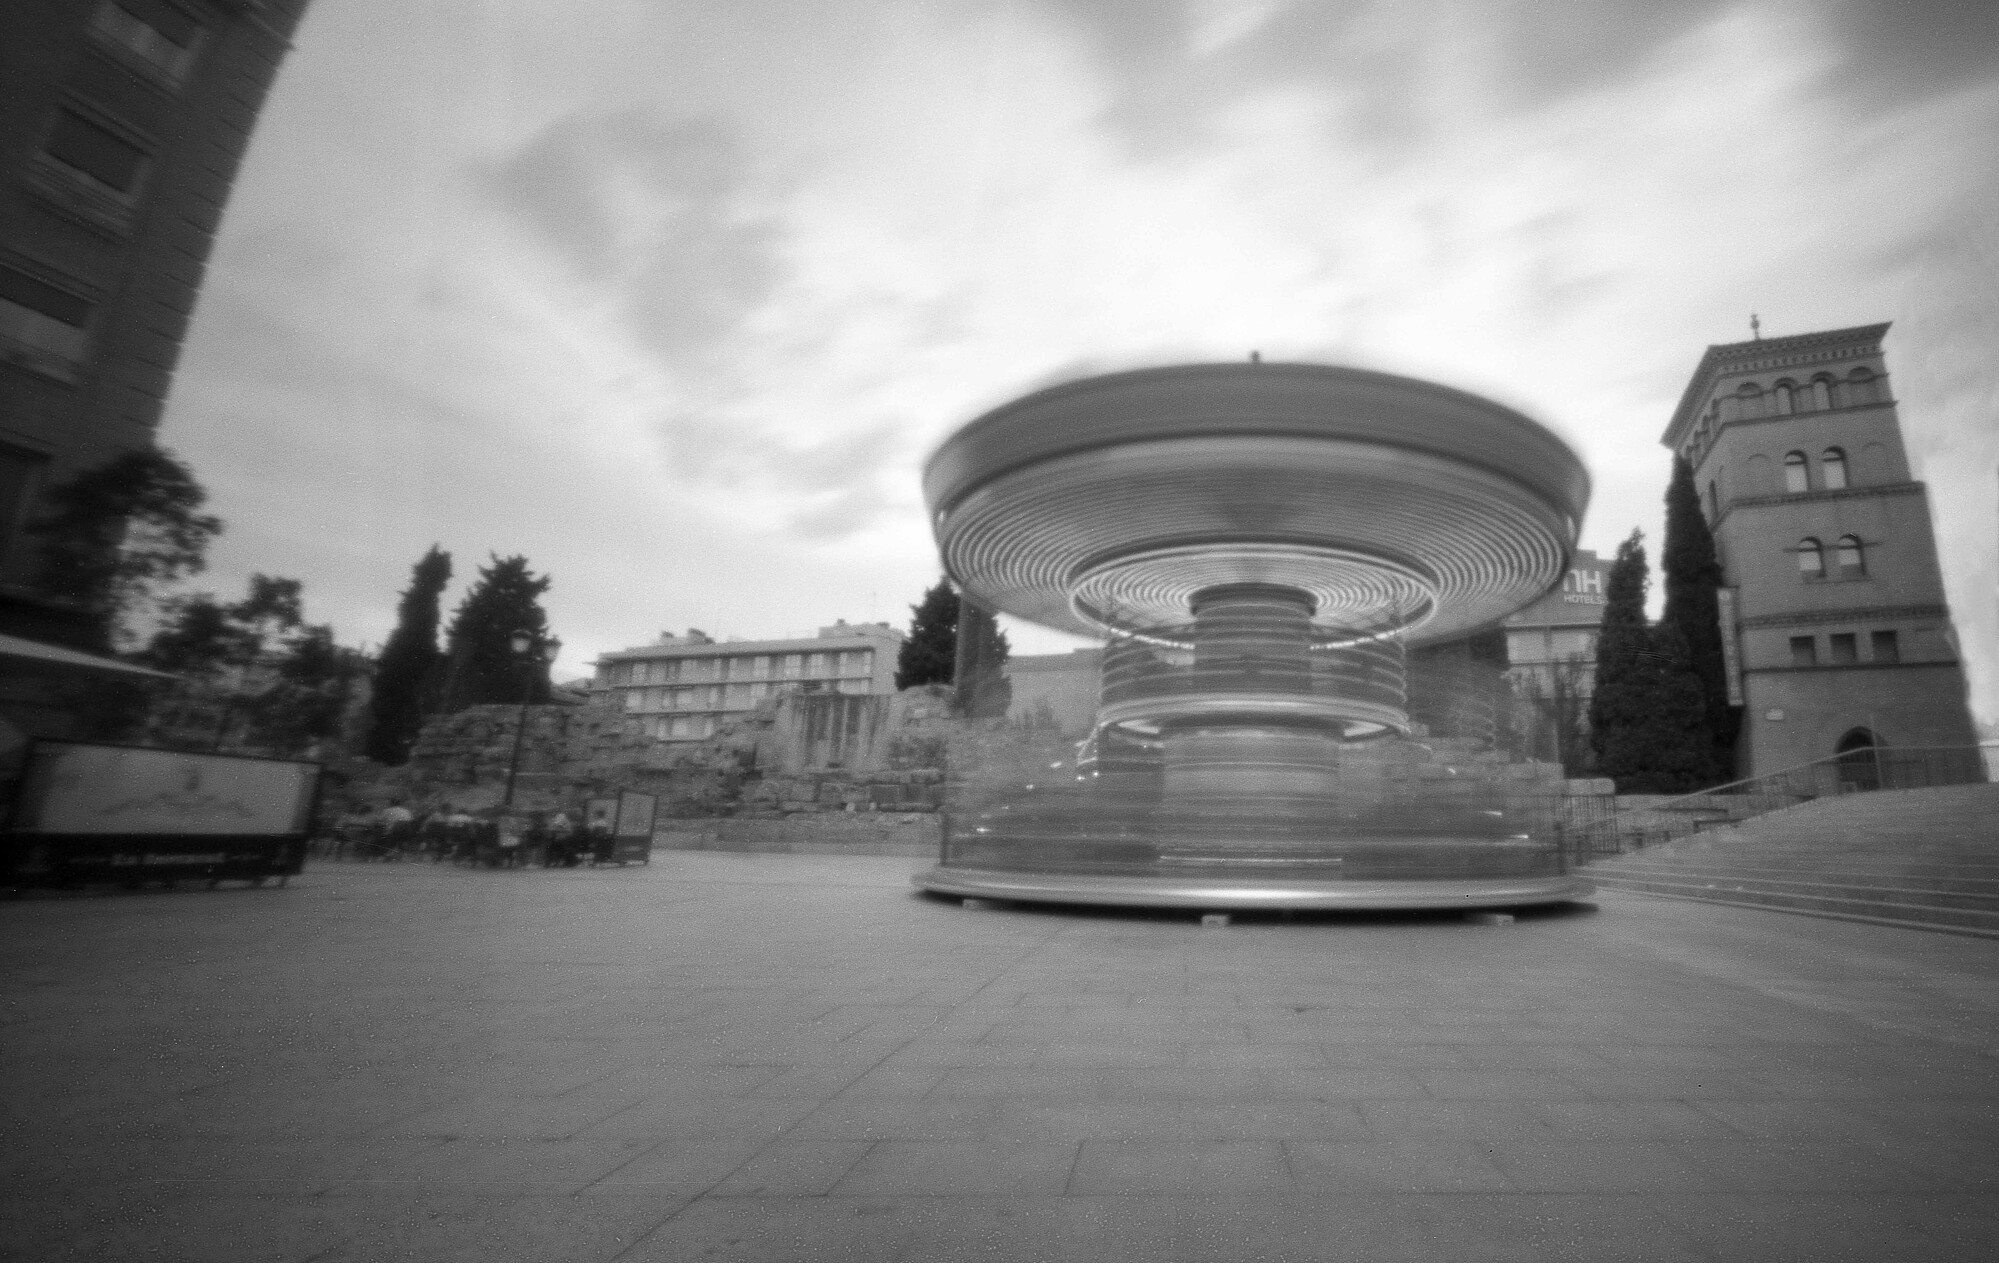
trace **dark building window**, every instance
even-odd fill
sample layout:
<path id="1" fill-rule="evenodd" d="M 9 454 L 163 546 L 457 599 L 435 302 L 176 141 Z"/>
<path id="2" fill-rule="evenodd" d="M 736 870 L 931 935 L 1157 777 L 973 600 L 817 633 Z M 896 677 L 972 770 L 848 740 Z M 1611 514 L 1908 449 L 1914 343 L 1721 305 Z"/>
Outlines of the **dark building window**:
<path id="1" fill-rule="evenodd" d="M 1827 448 L 1821 458 L 1822 486 L 1828 490 L 1845 489 L 1848 485 L 1848 467 L 1845 453 L 1839 447 Z"/>
<path id="2" fill-rule="evenodd" d="M 1786 491 L 1793 494 L 1806 492 L 1810 489 L 1808 459 L 1802 451 L 1792 451 L 1784 457 L 1784 474 Z"/>
<path id="3" fill-rule="evenodd" d="M 1847 535 L 1838 539 L 1836 547 L 1836 557 L 1840 578 L 1847 579 L 1862 577 L 1866 574 L 1863 547 L 1861 543 L 1855 536 Z"/>
<path id="4" fill-rule="evenodd" d="M 93 20 L 94 31 L 103 39 L 148 64 L 170 80 L 179 81 L 191 65 L 201 37 L 202 27 L 188 14 L 166 0 L 108 0 L 100 6 Z"/>
<path id="5" fill-rule="evenodd" d="M 1710 479 L 1707 484 L 1706 491 L 1706 503 L 1708 518 L 1712 522 L 1718 519 L 1719 508 L 1717 486 L 1715 480 Z"/>
<path id="6" fill-rule="evenodd" d="M 1798 667 L 1806 667 L 1815 666 L 1817 661 L 1815 642 L 1815 638 L 1811 636 L 1796 636 L 1789 639 L 1792 665 Z"/>
<path id="7" fill-rule="evenodd" d="M 4 563 L 12 548 L 26 516 L 28 504 L 36 489 L 41 471 L 47 464 L 47 456 L 0 444 L 0 563 Z"/>
<path id="8" fill-rule="evenodd" d="M 93 306 L 85 299 L 12 268 L 0 266 L 0 342 L 71 364 L 82 362 L 85 355 L 87 323 Z"/>
<path id="9" fill-rule="evenodd" d="M 1808 407 L 1812 410 L 1824 410 L 1832 407 L 1831 383 L 1829 378 L 1821 376 L 1813 379 L 1810 385 L 1809 402 Z"/>
<path id="10" fill-rule="evenodd" d="M 1879 630 L 1871 633 L 1871 650 L 1872 660 L 1878 663 L 1895 663 L 1900 661 L 1898 635 L 1895 630 Z"/>
<path id="11" fill-rule="evenodd" d="M 61 110 L 44 149 L 48 156 L 89 177 L 97 183 L 117 193 L 129 196 L 135 192 L 147 160 L 146 152 L 108 129 L 72 111 Z"/>
<path id="12" fill-rule="evenodd" d="M 1784 381 L 1777 384 L 1774 391 L 1775 412 L 1779 415 L 1789 415 L 1795 411 L 1795 393 L 1793 385 L 1788 381 Z"/>
<path id="13" fill-rule="evenodd" d="M 1858 662 L 1857 635 L 1853 633 L 1834 633 L 1829 636 L 1830 661 L 1835 664 L 1853 664 Z"/>
<path id="14" fill-rule="evenodd" d="M 1825 564 L 1823 547 L 1817 539 L 1809 537 L 1800 541 L 1796 549 L 1801 576 L 1807 580 L 1820 580 L 1825 578 Z"/>

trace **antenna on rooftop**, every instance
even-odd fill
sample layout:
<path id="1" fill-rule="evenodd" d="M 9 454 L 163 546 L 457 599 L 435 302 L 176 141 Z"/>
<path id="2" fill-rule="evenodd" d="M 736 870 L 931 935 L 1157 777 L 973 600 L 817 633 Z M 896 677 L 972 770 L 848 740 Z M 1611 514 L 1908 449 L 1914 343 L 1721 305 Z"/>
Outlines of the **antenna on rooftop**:
<path id="1" fill-rule="evenodd" d="M 1760 341 L 1760 321 L 1756 313 L 1752 312 L 1750 318 L 1750 325 L 1752 333 L 1752 340 Z"/>

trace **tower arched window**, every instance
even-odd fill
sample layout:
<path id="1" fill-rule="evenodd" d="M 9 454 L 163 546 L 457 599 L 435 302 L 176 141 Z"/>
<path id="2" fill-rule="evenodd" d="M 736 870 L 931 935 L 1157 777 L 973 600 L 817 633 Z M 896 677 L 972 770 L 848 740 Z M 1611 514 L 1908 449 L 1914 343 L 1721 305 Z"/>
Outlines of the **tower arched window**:
<path id="1" fill-rule="evenodd" d="M 1844 489 L 1849 485 L 1847 459 L 1843 450 L 1837 447 L 1831 447 L 1826 449 L 1821 458 L 1821 485 L 1828 490 Z"/>
<path id="2" fill-rule="evenodd" d="M 1794 494 L 1810 491 L 1808 459 L 1803 452 L 1794 450 L 1786 454 L 1784 461 L 1785 491 Z"/>
<path id="3" fill-rule="evenodd" d="M 1812 379 L 1810 384 L 1809 409 L 1814 410 L 1828 410 L 1832 405 L 1830 380 L 1823 376 Z"/>
<path id="4" fill-rule="evenodd" d="M 1836 559 L 1840 579 L 1860 578 L 1866 574 L 1863 545 L 1857 537 L 1852 535 L 1844 535 L 1836 543 Z"/>
<path id="5" fill-rule="evenodd" d="M 1824 551 L 1819 539 L 1807 537 L 1799 542 L 1796 550 L 1801 577 L 1808 581 L 1821 580 L 1825 578 L 1825 566 Z"/>
<path id="6" fill-rule="evenodd" d="M 1765 401 L 1762 390 L 1753 383 L 1745 383 L 1736 391 L 1737 411 L 1739 416 L 1745 418 L 1757 418 L 1766 415 Z"/>
<path id="7" fill-rule="evenodd" d="M 1785 381 L 1777 384 L 1774 390 L 1774 410 L 1777 415 L 1789 415 L 1795 410 L 1795 392 L 1792 383 Z"/>

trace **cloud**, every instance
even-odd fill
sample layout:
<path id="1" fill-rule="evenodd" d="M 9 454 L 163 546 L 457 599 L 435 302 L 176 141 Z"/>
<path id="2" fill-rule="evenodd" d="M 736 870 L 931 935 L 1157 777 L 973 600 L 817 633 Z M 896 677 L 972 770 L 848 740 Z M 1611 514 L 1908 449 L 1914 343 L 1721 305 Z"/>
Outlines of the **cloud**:
<path id="1" fill-rule="evenodd" d="M 621 313 L 636 345 L 670 367 L 683 367 L 726 340 L 772 293 L 782 278 L 777 227 L 759 205 L 733 132 L 717 118 L 672 117 L 652 108 L 635 108 L 612 113 L 578 113 L 555 122 L 487 173 L 487 183 L 503 207 L 581 283 Z"/>
<path id="2" fill-rule="evenodd" d="M 1831 25 L 1839 33 L 1846 56 L 1842 79 L 1879 104 L 1898 104 L 1953 92 L 1999 75 L 1999 5 L 1983 0 L 1841 0 L 1831 6 Z"/>
<path id="3" fill-rule="evenodd" d="M 1750 14 L 1769 41 L 1753 49 L 1773 66 L 1792 61 L 1803 47 L 1823 57 L 1823 90 L 1863 112 L 1953 92 L 1999 75 L 1999 5 L 1987 0 L 1779 0 L 1742 4 L 1721 0 L 1436 0 L 1041 0 L 1045 10 L 1082 37 L 1107 79 L 1106 118 L 1140 157 L 1165 157 L 1217 142 L 1216 116 L 1260 93 L 1306 85 L 1324 96 L 1329 123 L 1342 139 L 1391 158 L 1407 157 L 1433 137 L 1433 126 L 1471 98 L 1493 115 L 1535 111 L 1625 82 L 1676 43 L 1709 24 Z"/>
<path id="4" fill-rule="evenodd" d="M 576 292 L 550 301 L 609 311 L 629 350 L 666 371 L 653 390 L 651 433 L 660 446 L 660 473 L 676 487 L 712 495 L 719 512 L 776 524 L 793 537 L 822 543 L 866 529 L 894 499 L 881 485 L 890 455 L 903 444 L 893 424 L 842 430 L 800 443 L 801 421 L 780 403 L 788 366 L 775 363 L 770 328 L 757 314 L 774 303 L 800 301 L 796 278 L 781 256 L 786 243 L 776 210 L 746 165 L 736 132 L 716 117 L 676 117 L 644 108 L 571 115 L 546 128 L 485 174 L 485 183 L 504 210 L 563 269 Z M 816 336 L 827 345 L 877 296 L 845 294 Z"/>
<path id="5" fill-rule="evenodd" d="M 787 534 L 804 541 L 827 542 L 840 540 L 868 529 L 890 508 L 889 499 L 879 481 L 869 479 L 828 496 L 814 497 L 812 507 L 793 514 L 786 524 Z"/>
<path id="6" fill-rule="evenodd" d="M 1329 105 L 1328 121 L 1341 139 L 1391 157 L 1408 154 L 1429 139 L 1434 121 L 1468 91 L 1486 90 L 1485 108 L 1533 109 L 1628 75 L 1660 46 L 1692 29 L 1723 6 L 1721 0 L 1487 0 L 1416 4 L 1400 0 L 1280 0 L 1179 0 L 1169 3 L 1045 0 L 1051 11 L 1082 32 L 1110 79 L 1113 100 L 1106 115 L 1142 155 L 1156 156 L 1213 143 L 1215 115 L 1257 94 L 1304 86 L 1321 93 Z"/>

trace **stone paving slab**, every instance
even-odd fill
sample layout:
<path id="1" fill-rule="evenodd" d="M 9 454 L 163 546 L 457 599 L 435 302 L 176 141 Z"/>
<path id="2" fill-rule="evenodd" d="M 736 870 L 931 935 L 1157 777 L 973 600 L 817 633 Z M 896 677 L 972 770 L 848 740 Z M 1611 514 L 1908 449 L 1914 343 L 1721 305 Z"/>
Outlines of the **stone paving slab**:
<path id="1" fill-rule="evenodd" d="M 30 896 L 0 907 L 0 1259 L 218 1260 L 524 1259 L 1990 1259 L 1999 1241 L 1999 942 L 1615 894 L 1496 928 L 1445 915 L 1255 918 L 1204 930 L 1191 915 L 963 907 L 912 894 L 907 859 L 677 853 L 625 870 L 491 872 L 413 865 L 317 865 L 285 889 Z"/>

